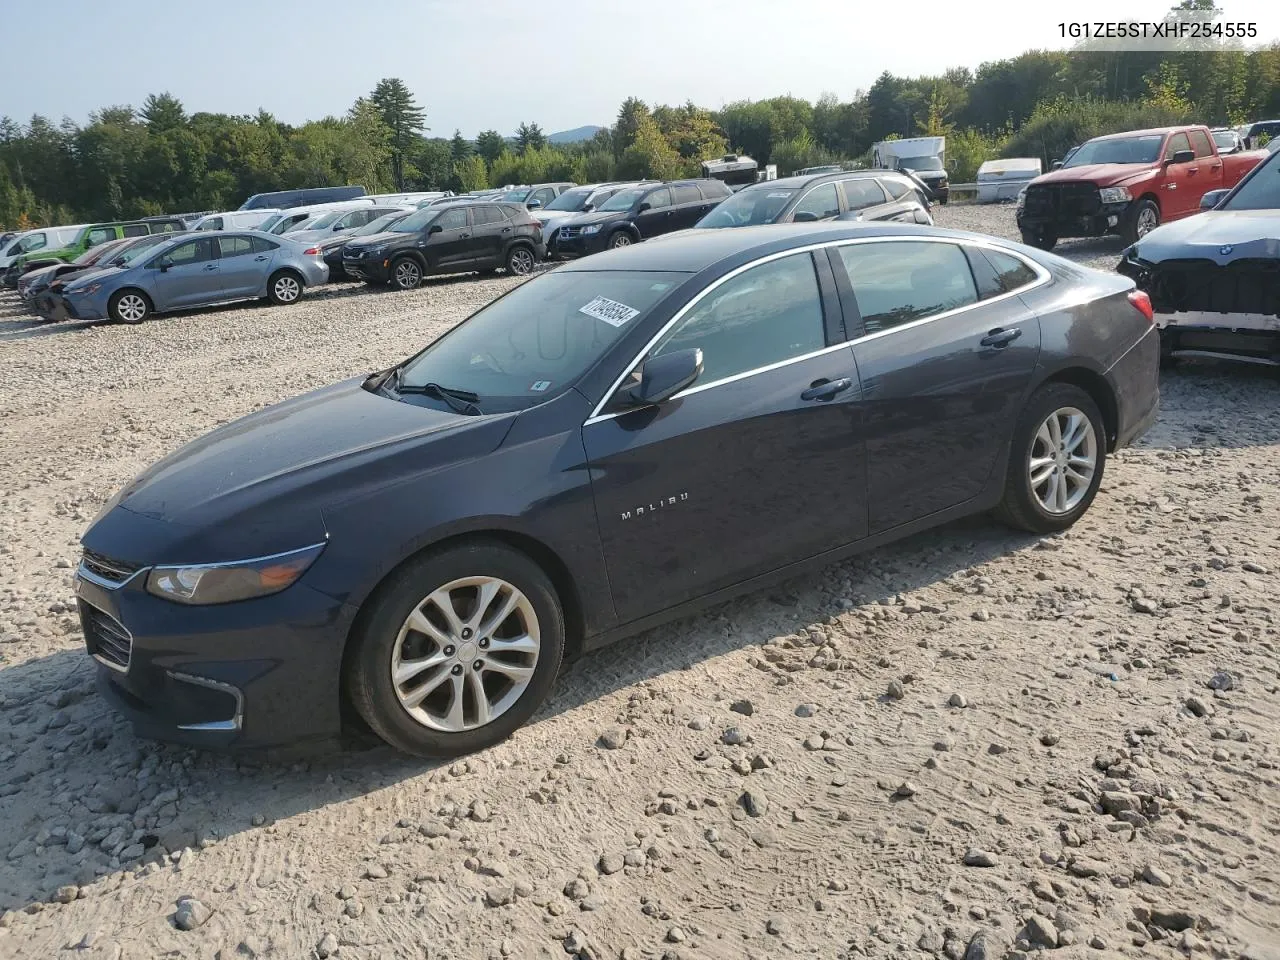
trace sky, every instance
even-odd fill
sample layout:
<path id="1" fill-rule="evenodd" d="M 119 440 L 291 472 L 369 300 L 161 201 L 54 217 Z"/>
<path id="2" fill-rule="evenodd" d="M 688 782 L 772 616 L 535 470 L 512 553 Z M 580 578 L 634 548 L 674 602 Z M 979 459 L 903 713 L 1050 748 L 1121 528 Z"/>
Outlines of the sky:
<path id="1" fill-rule="evenodd" d="M 426 112 L 431 136 L 451 136 L 456 127 L 468 138 L 490 127 L 508 135 L 523 121 L 537 122 L 547 134 L 588 124 L 611 125 L 622 100 L 635 95 L 652 104 L 693 102 L 714 109 L 731 101 L 789 94 L 812 100 L 829 91 L 846 100 L 886 71 L 910 77 L 1012 56 L 1031 48 L 1067 48 L 1058 25 L 1064 21 L 1159 20 L 1173 0 L 1079 0 L 1051 4 L 1027 0 L 872 2 L 841 0 L 651 0 L 644 4 L 608 0 L 560 0 L 542 5 L 508 0 L 403 0 L 399 3 L 320 0 L 220 0 L 210 4 L 181 0 L 58 0 L 55 13 L 39 4 L 10 0 L 1 20 L 5 34 L 0 114 L 26 121 L 33 113 L 85 123 L 91 111 L 113 104 L 141 105 L 147 94 L 169 91 L 191 112 L 255 113 L 261 107 L 289 124 L 341 113 L 385 76 L 403 78 Z M 1280 5 L 1271 0 L 1218 0 L 1229 21 L 1257 22 L 1262 37 L 1280 39 Z"/>

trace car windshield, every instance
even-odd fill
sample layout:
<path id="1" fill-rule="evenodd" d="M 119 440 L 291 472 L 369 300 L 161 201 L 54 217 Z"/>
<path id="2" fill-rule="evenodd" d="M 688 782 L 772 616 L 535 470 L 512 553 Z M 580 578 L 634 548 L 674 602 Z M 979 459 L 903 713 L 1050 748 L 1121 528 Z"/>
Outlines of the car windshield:
<path id="1" fill-rule="evenodd" d="M 589 189 L 571 189 L 561 194 L 546 205 L 543 209 L 549 211 L 582 212 L 587 201 L 596 191 Z"/>
<path id="2" fill-rule="evenodd" d="M 172 235 L 159 234 L 144 238 L 140 238 L 135 242 L 129 245 L 125 249 L 119 250 L 112 260 L 119 262 L 123 265 L 127 265 L 148 252 L 157 245 L 172 239 Z"/>
<path id="3" fill-rule="evenodd" d="M 482 412 L 491 413 L 522 409 L 564 392 L 620 338 L 666 295 L 688 278 L 689 274 L 669 272 L 591 271 L 559 271 L 528 281 L 486 307 L 442 337 L 402 368 L 401 385 L 407 389 L 434 383 L 448 389 L 473 393 Z"/>
<path id="4" fill-rule="evenodd" d="M 385 232 L 398 221 L 405 218 L 408 214 L 398 212 L 382 216 L 372 221 L 354 232 L 354 236 L 367 236 Z"/>
<path id="5" fill-rule="evenodd" d="M 760 186 L 745 189 L 724 200 L 699 221 L 697 226 L 703 228 L 737 227 L 772 223 L 796 193 L 796 188 Z"/>
<path id="6" fill-rule="evenodd" d="M 294 232 L 316 228 L 317 222 L 317 218 L 308 218 L 296 222 L 285 228 L 282 232 L 286 234 L 290 232 Z"/>
<path id="7" fill-rule="evenodd" d="M 498 195 L 497 199 L 512 202 L 517 202 L 524 201 L 532 191 L 528 188 L 507 191 Z"/>
<path id="8" fill-rule="evenodd" d="M 319 230 L 328 228 L 347 212 L 345 211 L 334 211 L 329 213 L 324 214 L 306 222 L 305 226 L 300 224 L 290 230 L 299 229 Z"/>
<path id="9" fill-rule="evenodd" d="M 1234 196 L 1220 209 L 1229 210 L 1273 210 L 1280 209 L 1280 153 L 1272 153 L 1248 180 L 1242 184 Z"/>
<path id="10" fill-rule="evenodd" d="M 443 210 L 439 207 L 429 207 L 418 209 L 393 225 L 389 228 L 392 232 L 407 233 L 417 232 L 423 229 L 442 214 Z"/>
<path id="11" fill-rule="evenodd" d="M 903 168 L 914 171 L 939 171 L 943 169 L 942 162 L 938 157 L 932 156 L 918 156 L 916 157 L 908 157 L 899 159 L 898 165 Z"/>
<path id="12" fill-rule="evenodd" d="M 1159 156 L 1164 139 L 1162 134 L 1093 140 L 1080 146 L 1064 163 L 1063 167 L 1075 167 L 1097 164 L 1145 164 L 1154 163 Z"/>
<path id="13" fill-rule="evenodd" d="M 629 189 L 618 192 L 597 209 L 601 211 L 628 211 L 638 199 L 645 193 L 641 189 Z"/>
<path id="14" fill-rule="evenodd" d="M 255 228 L 261 231 L 268 232 L 286 215 L 283 213 L 277 213 L 269 216 Z"/>
<path id="15" fill-rule="evenodd" d="M 1219 148 L 1230 148 L 1236 146 L 1236 135 L 1231 132 L 1215 132 L 1212 137 Z"/>

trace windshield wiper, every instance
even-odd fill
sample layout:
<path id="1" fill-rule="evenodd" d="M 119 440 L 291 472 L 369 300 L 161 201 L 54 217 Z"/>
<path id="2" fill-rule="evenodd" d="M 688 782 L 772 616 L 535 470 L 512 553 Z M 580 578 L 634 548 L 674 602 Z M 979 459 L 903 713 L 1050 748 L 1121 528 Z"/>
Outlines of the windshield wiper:
<path id="1" fill-rule="evenodd" d="M 431 396 L 443 401 L 455 412 L 462 414 L 481 415 L 482 411 L 476 404 L 479 398 L 477 394 L 467 391 L 444 387 L 431 381 L 421 385 L 401 385 L 399 382 L 401 375 L 397 370 L 392 387 L 399 395 L 416 394 Z"/>

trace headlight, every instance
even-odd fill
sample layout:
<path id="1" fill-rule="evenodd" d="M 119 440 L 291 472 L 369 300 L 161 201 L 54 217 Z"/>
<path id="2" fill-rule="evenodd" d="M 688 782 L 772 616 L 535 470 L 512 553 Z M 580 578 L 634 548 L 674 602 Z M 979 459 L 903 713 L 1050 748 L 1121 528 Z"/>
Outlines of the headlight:
<path id="1" fill-rule="evenodd" d="M 1025 188 L 1018 193 L 1016 200 L 1016 209 L 1022 209 L 1025 204 L 1026 193 Z"/>
<path id="2" fill-rule="evenodd" d="M 312 564 L 324 548 L 323 543 L 306 548 L 262 558 L 216 564 L 156 567 L 148 575 L 146 587 L 151 594 L 179 603 L 197 605 L 228 603 L 278 593 L 294 583 Z"/>
<path id="3" fill-rule="evenodd" d="M 1100 198 L 1101 202 L 1106 203 L 1127 202 L 1132 198 L 1128 188 L 1121 186 L 1116 187 L 1102 188 L 1100 191 Z"/>
<path id="4" fill-rule="evenodd" d="M 581 233 L 584 235 L 591 235 L 599 232 L 601 228 L 601 224 L 591 224 L 582 228 Z"/>
<path id="5" fill-rule="evenodd" d="M 65 291 L 69 294 L 80 295 L 91 295 L 102 289 L 102 283 L 96 282 L 83 287 L 73 288 L 69 288 Z"/>

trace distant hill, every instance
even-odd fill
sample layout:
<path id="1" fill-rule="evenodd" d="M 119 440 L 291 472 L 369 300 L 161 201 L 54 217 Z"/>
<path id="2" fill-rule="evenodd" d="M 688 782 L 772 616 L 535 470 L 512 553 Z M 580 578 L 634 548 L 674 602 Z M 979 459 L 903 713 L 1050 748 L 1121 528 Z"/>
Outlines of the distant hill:
<path id="1" fill-rule="evenodd" d="M 553 133 L 547 137 L 549 143 L 561 144 L 578 142 L 591 139 L 603 127 L 596 125 L 587 125 L 570 130 Z"/>

